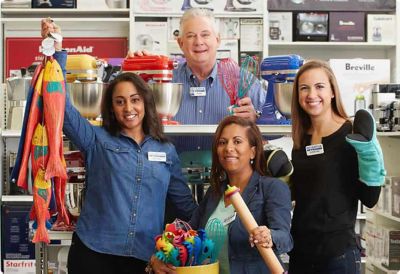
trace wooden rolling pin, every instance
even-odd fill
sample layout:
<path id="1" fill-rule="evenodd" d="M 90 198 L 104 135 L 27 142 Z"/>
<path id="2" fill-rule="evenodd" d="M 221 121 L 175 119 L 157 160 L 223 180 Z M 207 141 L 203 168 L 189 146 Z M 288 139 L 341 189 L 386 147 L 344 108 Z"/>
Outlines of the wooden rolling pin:
<path id="1" fill-rule="evenodd" d="M 235 186 L 229 186 L 228 184 L 228 188 L 225 192 L 225 196 L 231 200 L 231 202 L 239 216 L 240 219 L 244 225 L 249 234 L 256 228 L 258 227 L 258 225 L 248 208 L 240 194 L 239 189 Z M 258 250 L 264 261 L 272 274 L 280 274 L 285 273 L 283 268 L 272 249 L 273 248 L 265 248 L 256 243 L 256 246 Z"/>

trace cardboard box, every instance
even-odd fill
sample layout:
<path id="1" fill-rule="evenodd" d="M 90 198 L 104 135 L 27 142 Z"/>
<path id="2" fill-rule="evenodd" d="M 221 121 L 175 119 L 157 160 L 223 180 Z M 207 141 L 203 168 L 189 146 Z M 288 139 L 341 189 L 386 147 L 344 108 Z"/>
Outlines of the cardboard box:
<path id="1" fill-rule="evenodd" d="M 337 79 L 342 101 L 347 115 L 354 116 L 355 100 L 358 95 L 363 95 L 365 99 L 365 106 L 368 107 L 372 101 L 372 90 L 375 83 L 390 83 L 390 59 L 356 59 L 330 59 L 329 62 L 332 69 Z"/>
<path id="2" fill-rule="evenodd" d="M 132 0 L 133 10 L 137 13 L 153 13 L 151 12 L 158 13 L 164 13 L 179 12 L 181 8 L 181 5 L 176 5 L 175 1 L 165 1 L 143 0 L 134 0 L 133 2 Z"/>
<path id="3" fill-rule="evenodd" d="M 294 30 L 293 41 L 328 41 L 328 22 L 329 14 L 321 12 L 316 13 L 316 12 L 305 13 L 306 12 L 293 13 L 293 28 Z"/>
<path id="4" fill-rule="evenodd" d="M 222 39 L 240 39 L 240 37 L 239 18 L 221 18 L 219 21 L 219 30 L 221 38 Z"/>
<path id="5" fill-rule="evenodd" d="M 392 216 L 399 218 L 400 218 L 400 177 L 392 177 L 391 184 L 391 192 L 392 196 L 391 197 L 391 212 Z"/>
<path id="6" fill-rule="evenodd" d="M 267 37 L 269 42 L 291 42 L 293 34 L 292 33 L 292 13 L 290 12 L 270 12 L 268 15 L 269 20 L 268 33 Z"/>
<path id="7" fill-rule="evenodd" d="M 240 19 L 240 35 L 241 33 L 240 42 L 240 49 L 243 50 L 250 51 L 254 52 L 263 51 L 263 20 L 256 18 L 251 18 L 247 19 Z"/>
<path id="8" fill-rule="evenodd" d="M 390 228 L 383 228 L 384 250 L 383 256 L 382 263 L 383 266 L 390 270 L 396 270 L 400 269 L 400 230 L 398 230 Z"/>
<path id="9" fill-rule="evenodd" d="M 338 11 L 383 11 L 387 12 L 392 11 L 393 13 L 396 9 L 396 0 L 344 0 L 300 0 L 268 0 L 267 8 L 271 11 Z"/>
<path id="10" fill-rule="evenodd" d="M 2 250 L 1 254 L 3 260 L 35 260 L 35 245 L 29 241 L 29 213 L 31 208 L 31 204 L 2 203 L 2 227 L 1 231 L 2 239 L 1 238 Z"/>
<path id="11" fill-rule="evenodd" d="M 365 13 L 361 12 L 330 12 L 329 17 L 329 40 L 336 42 L 365 42 Z"/>
<path id="12" fill-rule="evenodd" d="M 392 14 L 367 14 L 367 41 L 377 43 L 396 43 L 396 16 Z"/>
<path id="13" fill-rule="evenodd" d="M 135 22 L 135 35 L 134 40 L 135 42 L 134 49 L 141 49 L 141 50 L 145 49 L 152 53 L 152 54 L 156 54 L 167 55 L 168 51 L 167 43 L 168 27 L 167 22 L 156 22 L 153 21 L 149 22 Z"/>
<path id="14" fill-rule="evenodd" d="M 76 0 L 32 0 L 32 8 L 76 8 Z"/>

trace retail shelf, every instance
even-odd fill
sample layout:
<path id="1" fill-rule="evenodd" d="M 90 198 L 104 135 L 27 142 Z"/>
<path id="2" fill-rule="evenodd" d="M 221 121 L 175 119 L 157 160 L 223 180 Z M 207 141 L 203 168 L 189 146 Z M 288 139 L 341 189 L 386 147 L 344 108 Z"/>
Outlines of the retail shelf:
<path id="1" fill-rule="evenodd" d="M 379 216 L 384 217 L 388 219 L 399 223 L 400 225 L 400 218 L 398 217 L 396 217 L 387 213 L 384 213 L 377 210 L 369 209 L 367 207 L 367 211 L 369 211 Z"/>
<path id="2" fill-rule="evenodd" d="M 33 196 L 31 195 L 2 195 L 1 197 L 1 201 L 4 202 L 33 202 Z"/>
<path id="3" fill-rule="evenodd" d="M 165 133 L 171 135 L 212 135 L 216 132 L 217 125 L 168 125 L 164 127 Z M 265 135 L 287 135 L 291 133 L 291 125 L 258 125 L 262 134 Z"/>
<path id="4" fill-rule="evenodd" d="M 129 22 L 130 20 L 129 18 L 121 17 L 61 17 L 52 17 L 53 20 L 59 22 L 106 22 L 104 21 L 111 22 Z M 36 22 L 42 18 L 36 17 L 32 17 L 30 18 L 2 18 L 2 22 Z"/>
<path id="5" fill-rule="evenodd" d="M 72 238 L 73 231 L 57 231 L 49 230 L 48 233 L 50 240 L 71 240 Z"/>
<path id="6" fill-rule="evenodd" d="M 396 131 L 398 132 L 377 132 L 377 136 L 381 136 L 396 137 L 400 137 L 400 131 Z"/>
<path id="7" fill-rule="evenodd" d="M 1 136 L 4 138 L 19 138 L 21 135 L 21 130 L 4 130 L 0 131 L 1 132 Z"/>
<path id="8" fill-rule="evenodd" d="M 247 14 L 243 17 L 243 13 L 223 12 L 225 13 L 214 13 L 214 16 L 217 18 L 262 18 L 264 14 L 260 13 L 253 13 Z M 183 12 L 160 13 L 147 13 L 135 12 L 135 17 L 147 17 L 156 18 L 177 17 L 181 17 L 183 13 Z"/>
<path id="9" fill-rule="evenodd" d="M 331 42 L 325 41 L 327 42 L 272 42 L 267 45 L 271 48 L 292 49 L 300 48 L 304 49 L 305 46 L 313 48 L 317 47 L 341 49 L 345 49 L 350 48 L 354 50 L 356 48 L 378 48 L 376 49 L 383 48 L 391 48 L 397 45 L 394 43 L 383 43 L 361 42 Z"/>
<path id="10" fill-rule="evenodd" d="M 73 15 L 78 14 L 96 14 L 96 15 L 100 14 L 104 15 L 117 14 L 122 14 L 129 15 L 129 9 L 90 9 L 92 10 L 84 9 L 76 9 L 72 8 L 58 9 L 43 9 L 21 8 L 2 8 L 1 11 L 2 15 L 23 15 L 21 14 L 30 15 L 40 15 L 47 14 L 51 13 L 52 15 L 57 14 L 69 14 Z"/>
<path id="11" fill-rule="evenodd" d="M 400 274 L 400 270 L 390 270 L 381 265 L 382 264 L 378 261 L 373 259 L 367 258 L 367 262 L 369 262 L 376 268 L 377 268 L 381 271 L 388 274 Z"/>

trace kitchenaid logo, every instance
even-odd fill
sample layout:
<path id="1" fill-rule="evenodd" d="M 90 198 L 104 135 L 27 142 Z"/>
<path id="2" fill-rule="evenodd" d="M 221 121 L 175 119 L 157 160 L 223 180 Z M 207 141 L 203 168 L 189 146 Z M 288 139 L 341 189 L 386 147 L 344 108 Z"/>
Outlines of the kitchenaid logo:
<path id="1" fill-rule="evenodd" d="M 65 50 L 69 53 L 91 53 L 93 52 L 93 48 L 95 47 L 91 46 L 75 46 L 77 47 L 65 48 Z"/>
<path id="2" fill-rule="evenodd" d="M 369 64 L 351 65 L 350 63 L 346 63 L 345 66 L 345 70 L 358 71 L 374 71 L 376 66 Z"/>

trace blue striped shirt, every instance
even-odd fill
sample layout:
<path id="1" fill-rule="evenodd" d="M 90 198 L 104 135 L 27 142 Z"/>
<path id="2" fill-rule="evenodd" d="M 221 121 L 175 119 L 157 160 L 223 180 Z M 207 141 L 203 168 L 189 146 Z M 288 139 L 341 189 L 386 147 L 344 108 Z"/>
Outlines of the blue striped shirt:
<path id="1" fill-rule="evenodd" d="M 217 124 L 226 116 L 230 114 L 227 109 L 230 105 L 230 99 L 221 82 L 218 77 L 217 68 L 218 70 L 217 62 L 209 76 L 204 80 L 200 82 L 195 76 L 185 62 L 180 64 L 176 70 L 174 70 L 173 79 L 173 83 L 183 83 L 183 93 L 180 108 L 174 119 L 182 124 Z M 175 137 L 175 144 L 178 151 L 207 150 L 211 149 L 210 137 L 200 136 L 202 137 L 186 136 L 184 137 Z M 247 94 L 251 99 L 256 110 L 261 110 L 266 98 L 266 91 L 262 88 L 261 83 L 257 80 Z M 190 87 L 204 87 L 206 91 L 206 96 L 190 96 Z"/>

